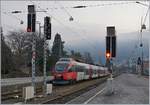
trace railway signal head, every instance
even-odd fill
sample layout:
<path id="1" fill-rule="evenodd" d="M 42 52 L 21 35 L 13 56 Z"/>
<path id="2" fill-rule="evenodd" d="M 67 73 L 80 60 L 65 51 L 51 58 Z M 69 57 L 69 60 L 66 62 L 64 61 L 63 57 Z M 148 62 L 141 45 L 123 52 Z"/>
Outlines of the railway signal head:
<path id="1" fill-rule="evenodd" d="M 31 28 L 27 28 L 27 32 L 31 32 Z"/>
<path id="2" fill-rule="evenodd" d="M 115 27 L 113 26 L 108 26 L 107 29 L 106 43 L 106 56 L 108 52 L 110 55 L 111 53 L 111 57 L 116 57 L 116 34 Z M 106 57 L 108 58 L 107 55 Z"/>
<path id="3" fill-rule="evenodd" d="M 51 38 L 51 22 L 50 17 L 45 17 L 44 20 L 44 32 L 46 39 L 46 40 L 50 40 Z"/>
<path id="4" fill-rule="evenodd" d="M 35 24 L 36 20 L 36 16 L 35 7 L 34 5 L 28 5 L 28 9 L 27 20 L 27 32 L 35 32 L 36 28 L 35 30 L 36 26 L 36 22 Z"/>

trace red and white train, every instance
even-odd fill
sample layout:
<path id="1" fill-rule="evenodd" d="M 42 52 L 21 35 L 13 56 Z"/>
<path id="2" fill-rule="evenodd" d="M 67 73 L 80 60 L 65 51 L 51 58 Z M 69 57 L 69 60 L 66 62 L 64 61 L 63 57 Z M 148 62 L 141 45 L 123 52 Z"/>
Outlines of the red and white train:
<path id="1" fill-rule="evenodd" d="M 74 83 L 78 81 L 91 79 L 96 78 L 103 76 L 109 75 L 108 69 L 105 67 L 97 66 L 84 63 L 78 62 L 71 58 L 60 58 L 58 62 L 56 62 L 55 68 L 53 74 L 54 77 L 53 82 L 55 84 L 61 84 Z"/>

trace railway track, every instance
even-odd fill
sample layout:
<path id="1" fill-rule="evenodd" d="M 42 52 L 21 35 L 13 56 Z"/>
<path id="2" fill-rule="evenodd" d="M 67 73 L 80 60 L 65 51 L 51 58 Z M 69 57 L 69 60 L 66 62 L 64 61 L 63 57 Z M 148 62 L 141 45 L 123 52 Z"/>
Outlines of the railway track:
<path id="1" fill-rule="evenodd" d="M 54 103 L 63 103 L 67 101 L 68 99 L 72 99 L 72 97 L 75 97 L 82 93 L 83 93 L 93 88 L 107 80 L 108 76 L 104 77 L 102 77 L 98 79 L 89 80 L 87 81 L 82 81 L 72 85 L 58 86 L 53 86 L 53 90 L 52 94 L 51 94 L 46 97 L 44 97 L 36 98 L 37 101 L 32 102 L 33 100 L 28 101 L 27 103 Z M 2 102 L 6 100 L 14 99 L 18 99 L 23 100 L 22 97 L 22 90 L 16 90 L 15 92 L 11 92 L 3 93 L 1 95 L 2 98 L 1 99 Z M 36 93 L 38 94 L 41 94 L 42 90 L 42 87 L 40 87 L 36 89 Z"/>
<path id="2" fill-rule="evenodd" d="M 97 87 L 99 85 L 103 83 L 107 80 L 108 76 L 105 77 L 100 79 L 101 80 L 95 81 L 89 81 L 91 82 L 86 85 L 87 86 L 83 85 L 77 88 L 70 90 L 60 93 L 60 95 L 56 97 L 50 99 L 42 103 L 45 104 L 64 104 L 69 101 L 82 94 L 92 89 Z M 114 76 L 112 77 L 117 77 L 119 74 Z"/>
<path id="3" fill-rule="evenodd" d="M 12 92 L 2 93 L 1 96 L 1 100 L 3 101 L 11 99 L 15 99 L 16 97 L 16 99 L 22 97 L 22 90 L 15 90 Z M 42 88 L 37 88 L 36 91 L 37 93 L 42 92 Z"/>
<path id="4" fill-rule="evenodd" d="M 70 100 L 84 93 L 85 92 L 86 92 L 94 88 L 107 80 L 108 77 L 103 77 L 105 78 L 101 78 L 101 80 L 98 79 L 94 81 L 90 81 L 90 83 L 85 84 L 81 86 L 82 85 L 78 86 L 78 89 L 76 86 L 70 90 L 68 88 L 68 91 L 65 91 L 59 94 L 59 96 L 55 97 L 45 101 L 46 102 L 41 103 L 44 104 L 64 104 Z"/>

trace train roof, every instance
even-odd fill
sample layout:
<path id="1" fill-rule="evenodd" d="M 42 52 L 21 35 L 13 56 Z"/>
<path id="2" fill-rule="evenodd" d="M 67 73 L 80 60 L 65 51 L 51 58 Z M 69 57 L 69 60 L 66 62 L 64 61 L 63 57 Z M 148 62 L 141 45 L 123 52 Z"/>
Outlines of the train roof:
<path id="1" fill-rule="evenodd" d="M 60 58 L 59 61 L 74 61 L 74 59 L 70 58 Z"/>
<path id="2" fill-rule="evenodd" d="M 102 68 L 106 68 L 106 67 L 99 65 L 88 64 L 84 62 L 79 62 L 78 60 L 71 58 L 60 58 L 58 62 L 57 60 L 57 63 L 64 63 L 75 62 L 81 65 L 85 66 L 90 65 L 95 68 L 100 68 L 98 67 Z"/>

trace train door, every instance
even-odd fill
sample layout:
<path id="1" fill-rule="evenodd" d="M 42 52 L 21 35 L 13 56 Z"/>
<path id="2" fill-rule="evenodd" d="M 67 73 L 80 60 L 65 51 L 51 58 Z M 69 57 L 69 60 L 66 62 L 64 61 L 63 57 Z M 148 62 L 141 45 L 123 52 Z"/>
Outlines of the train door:
<path id="1" fill-rule="evenodd" d="M 92 79 L 92 67 L 93 66 L 89 65 L 89 79 Z"/>
<path id="2" fill-rule="evenodd" d="M 85 74 L 84 78 L 85 80 L 89 79 L 89 68 L 86 64 L 85 69 Z"/>
<path id="3" fill-rule="evenodd" d="M 98 68 L 98 77 L 100 77 L 100 68 Z"/>
<path id="4" fill-rule="evenodd" d="M 77 65 L 76 67 L 77 73 L 77 81 L 83 80 L 84 78 L 84 70 L 82 66 L 81 65 Z"/>

